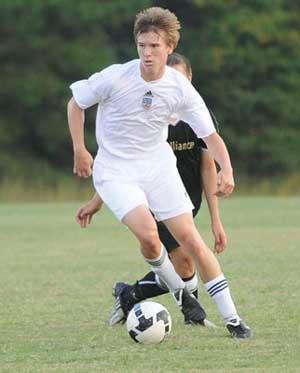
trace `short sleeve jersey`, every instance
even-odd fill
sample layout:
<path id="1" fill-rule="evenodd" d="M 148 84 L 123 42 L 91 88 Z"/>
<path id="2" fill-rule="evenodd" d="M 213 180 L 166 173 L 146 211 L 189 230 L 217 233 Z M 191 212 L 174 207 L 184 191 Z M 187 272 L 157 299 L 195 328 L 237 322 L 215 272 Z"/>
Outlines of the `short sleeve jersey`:
<path id="1" fill-rule="evenodd" d="M 181 73 L 170 67 L 166 66 L 163 76 L 159 80 L 147 82 L 141 77 L 140 68 L 140 60 L 135 60 L 119 65 L 113 65 L 93 75 L 88 79 L 75 82 L 70 86 L 75 100 L 82 110 L 99 103 L 96 121 L 96 136 L 99 148 L 98 154 L 102 157 L 116 157 L 124 159 L 139 159 L 148 158 L 158 153 L 161 146 L 165 141 L 165 130 L 174 117 L 189 123 L 198 137 L 206 137 L 216 131 L 204 101 L 188 80 Z"/>

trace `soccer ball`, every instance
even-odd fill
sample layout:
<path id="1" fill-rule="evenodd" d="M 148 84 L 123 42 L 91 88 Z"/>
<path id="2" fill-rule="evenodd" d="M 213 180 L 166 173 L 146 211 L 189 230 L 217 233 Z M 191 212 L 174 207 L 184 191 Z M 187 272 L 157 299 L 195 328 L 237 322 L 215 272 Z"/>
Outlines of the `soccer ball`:
<path id="1" fill-rule="evenodd" d="M 128 315 L 126 324 L 128 333 L 135 342 L 145 344 L 156 344 L 162 342 L 170 333 L 172 324 L 171 317 L 167 309 L 162 305 L 158 303 L 150 301 L 144 301 L 146 302 L 139 303 L 135 305 Z"/>

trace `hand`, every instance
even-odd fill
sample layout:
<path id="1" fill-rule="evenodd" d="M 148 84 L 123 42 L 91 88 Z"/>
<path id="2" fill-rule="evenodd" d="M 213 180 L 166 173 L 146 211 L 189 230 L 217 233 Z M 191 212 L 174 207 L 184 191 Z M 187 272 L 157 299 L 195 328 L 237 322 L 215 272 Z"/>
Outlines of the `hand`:
<path id="1" fill-rule="evenodd" d="M 226 171 L 222 170 L 218 173 L 217 178 L 217 190 L 215 194 L 216 196 L 221 197 L 228 197 L 233 191 L 235 185 L 233 176 L 232 171 Z"/>
<path id="2" fill-rule="evenodd" d="M 224 251 L 227 245 L 227 239 L 225 231 L 223 226 L 220 220 L 216 221 L 218 222 L 213 222 L 212 227 L 212 231 L 215 239 L 214 252 L 216 253 L 220 253 Z"/>
<path id="3" fill-rule="evenodd" d="M 95 204 L 93 200 L 89 201 L 89 202 L 79 209 L 76 215 L 76 219 L 77 223 L 82 227 L 80 228 L 86 228 L 91 222 L 93 215 L 100 210 L 102 206 L 102 201 L 99 206 L 99 204 Z"/>
<path id="4" fill-rule="evenodd" d="M 92 175 L 92 172 L 93 158 L 89 152 L 84 148 L 82 148 L 82 149 L 74 151 L 74 162 L 73 173 L 78 175 L 80 177 L 86 178 Z"/>

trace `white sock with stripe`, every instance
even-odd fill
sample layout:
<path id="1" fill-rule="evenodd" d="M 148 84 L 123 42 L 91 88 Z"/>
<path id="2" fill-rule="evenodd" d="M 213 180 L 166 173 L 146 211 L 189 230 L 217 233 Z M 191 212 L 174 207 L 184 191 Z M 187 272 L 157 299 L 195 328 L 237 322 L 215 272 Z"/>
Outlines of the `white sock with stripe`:
<path id="1" fill-rule="evenodd" d="M 204 284 L 205 288 L 206 288 L 209 295 L 213 298 L 217 305 L 218 309 L 225 321 L 225 322 L 229 321 L 233 319 L 239 319 L 233 300 L 232 300 L 230 292 L 227 281 L 223 274 Z"/>
<path id="2" fill-rule="evenodd" d="M 166 284 L 171 293 L 173 293 L 180 289 L 183 289 L 185 286 L 185 284 L 175 270 L 173 265 L 168 256 L 166 249 L 162 246 L 160 255 L 158 258 L 150 259 L 145 258 L 146 262 L 150 264 L 154 273 L 155 273 L 164 284 Z"/>

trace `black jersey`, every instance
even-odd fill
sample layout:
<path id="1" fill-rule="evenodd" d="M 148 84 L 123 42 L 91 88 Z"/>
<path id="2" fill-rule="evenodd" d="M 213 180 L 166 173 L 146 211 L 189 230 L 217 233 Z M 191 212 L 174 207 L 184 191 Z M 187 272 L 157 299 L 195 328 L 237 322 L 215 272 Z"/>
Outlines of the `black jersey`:
<path id="1" fill-rule="evenodd" d="M 203 140 L 199 139 L 193 130 L 187 123 L 181 121 L 174 126 L 170 125 L 168 129 L 168 142 L 172 148 L 177 160 L 177 167 L 183 182 L 188 193 L 195 207 L 194 211 L 197 212 L 200 208 L 202 193 L 202 184 L 200 170 L 200 165 L 202 149 L 207 149 L 206 145 Z"/>

